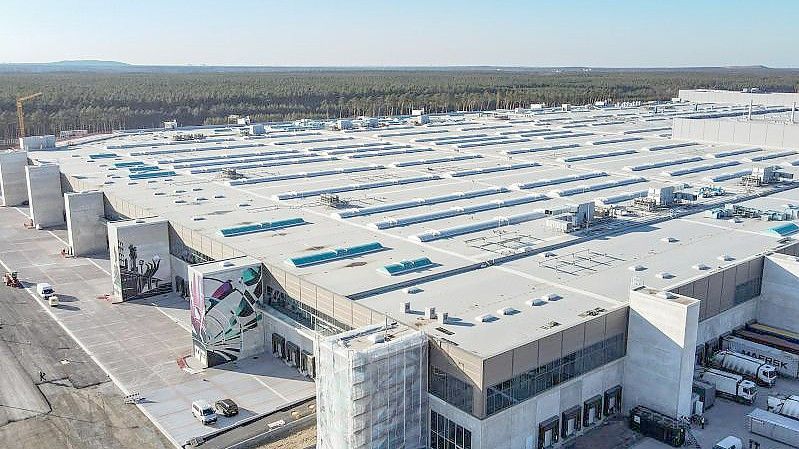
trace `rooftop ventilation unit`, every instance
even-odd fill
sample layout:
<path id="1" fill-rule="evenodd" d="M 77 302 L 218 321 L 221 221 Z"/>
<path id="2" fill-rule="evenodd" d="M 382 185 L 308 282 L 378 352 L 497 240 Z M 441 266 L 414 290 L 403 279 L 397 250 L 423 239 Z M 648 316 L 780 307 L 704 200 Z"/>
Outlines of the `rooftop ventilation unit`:
<path id="1" fill-rule="evenodd" d="M 549 151 L 554 151 L 562 149 L 577 148 L 581 145 L 574 143 L 576 144 L 564 144 L 533 148 L 508 150 L 502 152 L 503 154 L 510 155 L 530 153 L 544 152 Z"/>
<path id="2" fill-rule="evenodd" d="M 718 260 L 723 261 L 732 261 L 736 258 L 727 254 L 722 254 L 717 257 Z"/>
<path id="3" fill-rule="evenodd" d="M 674 294 L 667 291 L 662 291 L 655 294 L 655 296 L 656 296 L 663 299 L 670 300 L 677 298 L 678 297 Z"/>
<path id="4" fill-rule="evenodd" d="M 301 256 L 288 259 L 286 262 L 294 267 L 299 268 L 346 258 L 354 257 L 380 251 L 387 249 L 378 242 L 372 242 L 366 244 L 349 247 L 337 248 L 333 250 L 325 251 L 305 256 Z"/>
<path id="5" fill-rule="evenodd" d="M 427 307 L 425 308 L 424 317 L 427 319 L 432 320 L 436 318 L 436 308 L 434 307 Z"/>
<path id="6" fill-rule="evenodd" d="M 378 271 L 391 276 L 395 276 L 432 267 L 434 264 L 428 257 L 421 258 L 410 260 L 404 260 L 400 262 L 386 265 L 380 269 Z"/>
<path id="7" fill-rule="evenodd" d="M 129 179 L 135 180 L 156 178 L 176 176 L 176 172 L 172 171 L 164 171 L 158 170 L 160 171 L 152 171 L 137 173 L 132 173 L 128 175 Z"/>
<path id="8" fill-rule="evenodd" d="M 508 189 L 501 187 L 490 188 L 464 192 L 459 192 L 440 196 L 425 198 L 420 198 L 408 201 L 393 203 L 382 204 L 375 206 L 366 207 L 355 209 L 349 209 L 331 214 L 335 218 L 347 218 L 359 216 L 364 216 L 379 213 L 442 203 L 474 198 L 508 192 Z"/>
<path id="9" fill-rule="evenodd" d="M 658 151 L 670 149 L 680 148 L 690 146 L 695 146 L 699 143 L 689 142 L 684 143 L 676 143 L 672 144 L 658 145 L 643 147 L 642 150 L 647 151 Z"/>
<path id="10" fill-rule="evenodd" d="M 665 280 L 674 278 L 675 277 L 672 273 L 666 272 L 660 272 L 655 275 L 657 278 Z"/>
<path id="11" fill-rule="evenodd" d="M 223 237 L 231 237 L 249 234 L 275 230 L 302 225 L 308 223 L 303 219 L 298 217 L 281 220 L 270 221 L 254 224 L 234 227 L 221 229 L 220 232 Z"/>
<path id="12" fill-rule="evenodd" d="M 90 154 L 89 157 L 91 160 L 106 159 L 119 157 L 117 154 L 113 153 L 97 153 L 93 154 Z"/>
<path id="13" fill-rule="evenodd" d="M 574 162 L 604 158 L 613 157 L 623 155 L 627 155 L 637 153 L 637 151 L 633 149 L 629 149 L 627 150 L 619 150 L 615 151 L 601 152 L 579 155 L 564 157 L 557 159 L 561 162 L 567 163 Z"/>
<path id="14" fill-rule="evenodd" d="M 677 238 L 668 236 L 669 237 L 664 237 L 660 239 L 662 242 L 669 243 L 675 243 L 679 241 Z"/>
<path id="15" fill-rule="evenodd" d="M 482 322 L 489 322 L 493 321 L 497 319 L 494 315 L 487 313 L 483 314 L 481 314 L 475 317 L 475 322 L 481 323 Z"/>
<path id="16" fill-rule="evenodd" d="M 512 190 L 517 190 L 530 189 L 534 188 L 578 181 L 607 176 L 609 175 L 604 172 L 595 171 L 595 172 L 584 173 L 551 179 L 543 179 L 529 183 L 519 184 L 515 184 L 508 187 Z"/>
<path id="17" fill-rule="evenodd" d="M 548 303 L 547 302 L 547 301 L 543 299 L 539 298 L 535 298 L 524 302 L 529 306 L 542 306 Z"/>
<path id="18" fill-rule="evenodd" d="M 499 315 L 512 315 L 518 313 L 518 312 L 519 311 L 514 308 L 510 307 L 505 307 L 497 310 L 496 313 Z"/>
<path id="19" fill-rule="evenodd" d="M 711 267 L 703 263 L 699 263 L 692 266 L 693 269 L 699 271 L 705 271 L 711 269 Z"/>
<path id="20" fill-rule="evenodd" d="M 628 270 L 637 272 L 638 271 L 642 271 L 646 270 L 646 267 L 642 265 L 633 265 L 628 267 Z"/>

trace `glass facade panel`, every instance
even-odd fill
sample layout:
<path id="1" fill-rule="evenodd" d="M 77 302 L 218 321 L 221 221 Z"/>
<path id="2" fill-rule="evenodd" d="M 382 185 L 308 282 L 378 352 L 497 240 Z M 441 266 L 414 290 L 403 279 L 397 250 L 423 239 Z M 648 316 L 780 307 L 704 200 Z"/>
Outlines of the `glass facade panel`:
<path id="1" fill-rule="evenodd" d="M 554 361 L 520 374 L 513 378 L 487 388 L 486 409 L 486 414 L 491 415 L 537 395 L 546 390 L 620 358 L 624 356 L 626 348 L 623 334 L 619 334 L 574 352 Z"/>
<path id="2" fill-rule="evenodd" d="M 469 413 L 473 413 L 473 387 L 469 384 L 437 368 L 431 367 L 430 372 L 428 388 L 430 393 L 450 404 L 460 409 Z"/>
<path id="3" fill-rule="evenodd" d="M 471 449 L 471 432 L 434 411 L 431 410 L 430 420 L 431 424 L 430 429 L 430 447 L 433 449 Z"/>

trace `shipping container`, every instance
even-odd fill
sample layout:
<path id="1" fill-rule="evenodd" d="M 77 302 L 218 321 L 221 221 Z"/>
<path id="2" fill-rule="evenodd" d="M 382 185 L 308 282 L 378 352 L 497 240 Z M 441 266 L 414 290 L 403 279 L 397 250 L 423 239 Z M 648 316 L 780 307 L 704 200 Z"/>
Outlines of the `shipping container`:
<path id="1" fill-rule="evenodd" d="M 722 338 L 722 349 L 728 350 L 743 354 L 760 359 L 776 368 L 778 374 L 785 377 L 794 378 L 799 377 L 799 355 L 755 341 L 746 338 L 742 336 L 729 335 Z M 773 339 L 775 337 L 764 336 L 757 334 L 754 337 L 765 337 Z M 752 334 L 744 331 L 747 334 Z"/>
<path id="2" fill-rule="evenodd" d="M 784 339 L 771 335 L 758 333 L 747 330 L 734 330 L 733 334 L 742 338 L 773 347 L 791 353 L 799 355 L 799 344 L 793 342 L 789 340 Z"/>
<path id="3" fill-rule="evenodd" d="M 778 442 L 784 443 L 795 447 L 799 447 L 799 421 L 757 408 L 747 415 L 747 426 L 749 431 L 757 435 L 760 435 Z"/>
<path id="4" fill-rule="evenodd" d="M 799 420 L 799 396 L 792 395 L 790 396 L 769 396 L 767 399 L 767 407 L 768 411 L 797 420 Z"/>
<path id="5" fill-rule="evenodd" d="M 770 335 L 799 344 L 799 334 L 791 331 L 770 326 L 760 323 L 753 323 L 748 325 L 747 324 L 747 329 L 754 332 L 767 335 Z"/>

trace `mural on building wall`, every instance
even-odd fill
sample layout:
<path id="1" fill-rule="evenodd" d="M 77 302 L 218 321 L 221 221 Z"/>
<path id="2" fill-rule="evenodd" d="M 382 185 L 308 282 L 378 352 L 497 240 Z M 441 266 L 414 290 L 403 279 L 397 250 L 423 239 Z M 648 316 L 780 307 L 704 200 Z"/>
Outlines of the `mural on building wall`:
<path id="1" fill-rule="evenodd" d="M 192 271 L 190 283 L 192 334 L 195 353 L 206 366 L 213 366 L 263 352 L 264 334 L 260 326 L 263 319 L 262 313 L 256 309 L 256 304 L 263 296 L 262 267 L 256 266 L 203 276 L 200 272 Z"/>
<path id="2" fill-rule="evenodd" d="M 162 257 L 156 253 L 150 256 L 141 256 L 136 245 L 126 243 L 120 240 L 116 248 L 112 249 L 112 258 L 117 261 L 113 275 L 120 280 L 114 283 L 121 288 L 120 296 L 123 301 L 143 298 L 171 292 L 171 284 L 168 280 L 170 276 L 168 272 L 163 277 L 158 273 L 162 266 Z M 165 267 L 163 271 L 169 269 Z"/>

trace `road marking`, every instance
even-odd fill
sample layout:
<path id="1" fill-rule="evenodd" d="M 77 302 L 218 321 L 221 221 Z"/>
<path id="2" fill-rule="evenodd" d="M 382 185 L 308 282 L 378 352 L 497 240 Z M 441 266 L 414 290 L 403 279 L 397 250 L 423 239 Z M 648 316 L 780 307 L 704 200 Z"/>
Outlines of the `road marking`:
<path id="1" fill-rule="evenodd" d="M 273 393 L 282 399 L 287 402 L 290 402 L 288 398 L 276 390 L 274 389 L 255 375 L 249 375 L 259 383 L 268 389 Z"/>

